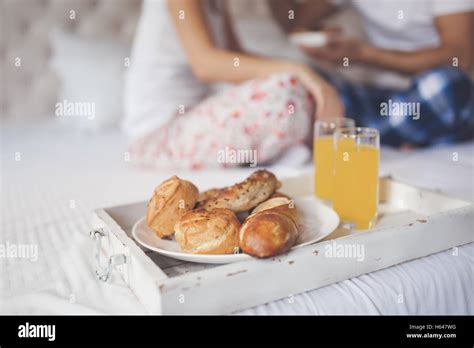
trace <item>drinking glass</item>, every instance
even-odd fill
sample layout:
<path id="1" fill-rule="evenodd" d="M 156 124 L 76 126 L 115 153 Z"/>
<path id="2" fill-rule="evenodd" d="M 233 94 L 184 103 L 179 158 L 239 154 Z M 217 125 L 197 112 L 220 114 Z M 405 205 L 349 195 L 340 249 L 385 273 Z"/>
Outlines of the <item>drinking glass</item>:
<path id="1" fill-rule="evenodd" d="M 379 132 L 372 128 L 351 127 L 349 128 L 340 128 L 334 132 L 333 140 L 333 144 L 335 152 L 333 191 L 333 208 L 339 215 L 343 223 L 349 224 L 357 229 L 368 229 L 373 227 L 377 216 L 379 187 L 378 172 L 379 172 L 380 142 Z"/>
<path id="2" fill-rule="evenodd" d="M 313 151 L 315 171 L 315 176 L 314 180 L 315 188 L 315 195 L 319 198 L 326 200 L 332 200 L 334 168 L 334 158 L 333 135 L 335 130 L 342 127 L 355 127 L 355 120 L 348 118 L 324 118 L 326 119 L 316 120 L 314 128 L 314 138 Z"/>

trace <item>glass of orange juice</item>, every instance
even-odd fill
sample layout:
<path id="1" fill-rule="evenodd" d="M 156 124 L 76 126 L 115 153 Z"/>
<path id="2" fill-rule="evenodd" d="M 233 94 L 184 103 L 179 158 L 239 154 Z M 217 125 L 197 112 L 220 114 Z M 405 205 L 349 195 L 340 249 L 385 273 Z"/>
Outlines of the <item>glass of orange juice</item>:
<path id="1" fill-rule="evenodd" d="M 373 227 L 377 216 L 379 183 L 378 177 L 380 152 L 379 148 L 380 138 L 379 133 L 376 129 L 370 128 L 342 128 L 335 131 L 333 135 L 335 156 L 334 165 L 333 198 L 333 208 L 339 215 L 342 222 L 353 226 L 357 229 L 368 229 Z"/>
<path id="2" fill-rule="evenodd" d="M 315 171 L 315 195 L 319 198 L 326 200 L 332 200 L 334 168 L 334 159 L 333 136 L 335 130 L 342 127 L 355 127 L 355 120 L 348 118 L 325 118 L 315 121 L 314 132 L 314 146 L 313 151 Z"/>

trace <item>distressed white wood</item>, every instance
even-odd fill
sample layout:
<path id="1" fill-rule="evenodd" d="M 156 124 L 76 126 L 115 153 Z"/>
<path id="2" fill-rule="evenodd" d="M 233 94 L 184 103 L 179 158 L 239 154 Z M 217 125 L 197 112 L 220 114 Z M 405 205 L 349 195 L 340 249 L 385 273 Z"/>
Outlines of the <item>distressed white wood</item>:
<path id="1" fill-rule="evenodd" d="M 107 233 L 103 246 L 105 255 L 109 257 L 115 254 L 124 254 L 126 258 L 126 264 L 122 266 L 117 266 L 116 271 L 120 273 L 127 284 L 147 310 L 151 313 L 157 314 L 162 313 L 162 300 L 161 295 L 157 288 L 161 283 L 162 280 L 167 278 L 167 275 L 149 258 L 145 254 L 126 234 L 123 230 L 106 210 L 98 208 L 95 212 L 99 222 L 95 222 L 94 227 L 104 228 Z M 124 207 L 124 212 L 127 208 L 128 207 Z"/>
<path id="2" fill-rule="evenodd" d="M 361 232 L 338 229 L 324 241 L 266 260 L 252 260 L 226 265 L 203 265 L 183 262 L 166 258 L 142 249 L 130 238 L 130 230 L 134 222 L 144 214 L 145 202 L 130 205 L 98 210 L 97 215 L 119 242 L 105 245 L 107 253 L 128 252 L 128 263 L 122 270 L 124 279 L 150 313 L 179 314 L 206 314 L 229 313 L 320 287 L 474 241 L 472 230 L 474 219 L 474 206 L 470 202 L 446 197 L 438 192 L 423 190 L 386 178 L 381 180 L 380 198 L 381 202 L 379 222 L 373 230 Z M 359 261 L 353 258 L 329 258 L 326 251 L 334 242 L 342 246 L 364 245 L 365 257 Z M 283 182 L 284 192 L 295 196 L 309 194 L 312 180 L 311 175 Z"/>

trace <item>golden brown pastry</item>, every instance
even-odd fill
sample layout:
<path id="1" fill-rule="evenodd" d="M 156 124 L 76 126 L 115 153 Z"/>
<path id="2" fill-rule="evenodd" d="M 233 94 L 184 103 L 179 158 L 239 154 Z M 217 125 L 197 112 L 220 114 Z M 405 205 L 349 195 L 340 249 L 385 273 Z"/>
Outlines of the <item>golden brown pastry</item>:
<path id="1" fill-rule="evenodd" d="M 296 208 L 292 199 L 285 195 L 277 192 L 271 198 L 264 202 L 260 204 L 253 210 L 251 215 L 255 214 L 262 211 L 271 209 L 276 212 L 280 213 L 287 216 L 294 221 L 297 226 L 299 220 L 298 211 Z"/>
<path id="2" fill-rule="evenodd" d="M 199 193 L 197 188 L 191 182 L 181 179 L 176 176 L 174 176 L 159 185 L 154 191 L 148 205 L 146 220 L 149 227 L 161 238 L 174 235 L 174 226 L 185 213 L 193 209 L 197 201 Z"/>
<path id="3" fill-rule="evenodd" d="M 287 195 L 278 191 L 274 193 L 270 198 L 283 197 L 288 198 L 286 199 L 291 200 L 291 198 Z"/>
<path id="4" fill-rule="evenodd" d="M 198 202 L 200 202 L 215 198 L 217 197 L 222 190 L 223 189 L 214 188 L 200 193 L 198 198 Z"/>
<path id="5" fill-rule="evenodd" d="M 281 185 L 273 173 L 266 170 L 258 170 L 252 174 L 244 181 L 229 187 L 218 190 L 214 189 L 207 191 L 202 195 L 203 199 L 199 204 L 199 208 L 209 209 L 220 208 L 226 208 L 238 213 L 250 210 L 273 195 L 273 194 Z"/>
<path id="6" fill-rule="evenodd" d="M 261 258 L 270 257 L 288 251 L 294 244 L 298 237 L 298 213 L 293 201 L 286 196 L 280 194 L 264 202 L 255 208 L 251 215 L 246 219 L 240 231 L 239 237 L 240 247 L 245 253 Z"/>
<path id="7" fill-rule="evenodd" d="M 181 248 L 185 252 L 199 254 L 230 254 L 239 250 L 239 232 L 241 225 L 234 212 L 228 209 L 215 209 L 208 211 L 203 209 L 199 209 L 185 213 L 175 226 L 175 237 Z"/>

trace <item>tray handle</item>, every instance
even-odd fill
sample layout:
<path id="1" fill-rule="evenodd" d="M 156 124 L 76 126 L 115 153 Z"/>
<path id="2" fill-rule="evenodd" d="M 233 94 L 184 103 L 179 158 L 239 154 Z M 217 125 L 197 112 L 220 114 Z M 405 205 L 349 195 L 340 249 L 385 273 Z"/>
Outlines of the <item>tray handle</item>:
<path id="1" fill-rule="evenodd" d="M 101 242 L 102 238 L 107 236 L 107 231 L 101 228 L 90 231 L 90 235 L 95 241 L 94 255 L 95 261 L 95 269 L 96 275 L 100 281 L 107 282 L 108 278 L 109 280 L 110 275 L 115 267 L 121 265 L 125 264 L 127 260 L 125 254 L 115 254 L 110 256 L 107 262 L 107 266 L 102 266 L 101 261 L 101 256 L 102 244 Z"/>

